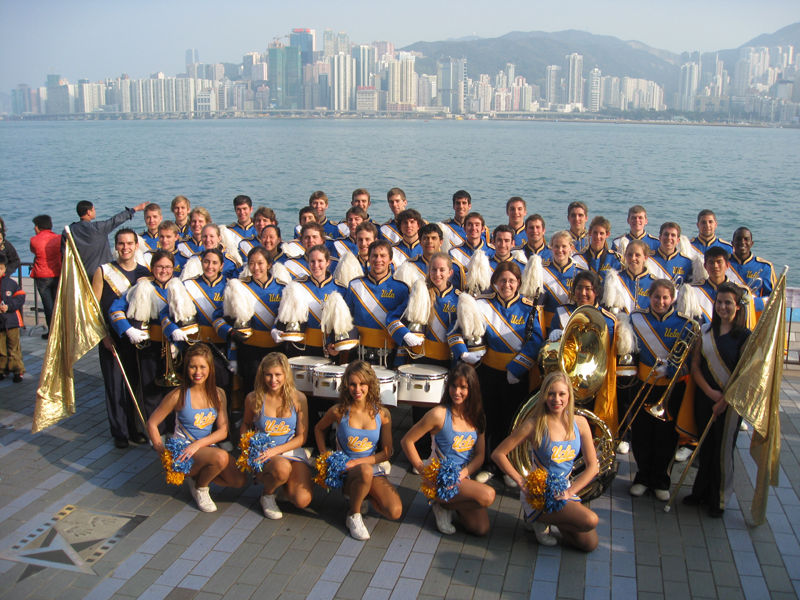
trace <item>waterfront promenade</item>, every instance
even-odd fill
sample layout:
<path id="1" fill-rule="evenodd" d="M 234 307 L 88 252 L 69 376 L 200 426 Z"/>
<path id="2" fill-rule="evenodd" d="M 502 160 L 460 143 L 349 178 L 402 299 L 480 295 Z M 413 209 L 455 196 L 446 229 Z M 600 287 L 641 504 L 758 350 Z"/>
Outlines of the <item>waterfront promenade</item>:
<path id="1" fill-rule="evenodd" d="M 403 498 L 404 513 L 398 522 L 389 522 L 372 512 L 364 519 L 373 537 L 362 543 L 350 538 L 343 523 L 347 508 L 341 495 L 317 488 L 310 509 L 298 510 L 283 503 L 284 519 L 275 522 L 263 518 L 258 501 L 259 487 L 211 492 L 220 510 L 206 515 L 195 508 L 187 488 L 166 485 L 158 456 L 145 445 L 118 451 L 109 436 L 96 349 L 82 359 L 74 372 L 79 411 L 74 417 L 36 435 L 29 434 L 45 341 L 23 332 L 23 351 L 28 372 L 23 383 L 0 381 L 0 600 L 137 598 L 187 600 L 298 598 L 589 598 L 749 598 L 797 598 L 800 586 L 800 368 L 790 366 L 785 370 L 781 396 L 782 462 L 780 487 L 771 491 L 767 523 L 755 529 L 748 519 L 756 468 L 748 455 L 749 434 L 741 434 L 736 467 L 736 500 L 721 520 L 708 517 L 705 507 L 676 506 L 669 515 L 653 497 L 631 498 L 627 493 L 634 464 L 630 455 L 621 457 L 620 471 L 609 493 L 590 505 L 600 515 L 600 548 L 588 555 L 560 546 L 542 548 L 520 523 L 518 494 L 498 486 L 498 498 L 489 510 L 493 530 L 486 538 L 439 534 L 414 475 L 399 448 L 399 439 L 410 424 L 410 411 L 402 407 L 394 411 L 395 455 L 391 478 Z"/>

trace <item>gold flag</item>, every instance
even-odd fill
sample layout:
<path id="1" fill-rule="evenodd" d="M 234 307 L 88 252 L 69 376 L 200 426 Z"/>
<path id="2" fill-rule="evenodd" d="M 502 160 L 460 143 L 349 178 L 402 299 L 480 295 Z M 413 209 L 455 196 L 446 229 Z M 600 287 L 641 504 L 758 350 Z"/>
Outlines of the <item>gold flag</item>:
<path id="1" fill-rule="evenodd" d="M 97 301 L 67 226 L 65 248 L 57 298 L 51 322 L 50 334 L 46 351 L 37 394 L 32 434 L 75 414 L 75 399 L 73 365 L 85 354 L 100 342 L 108 333 Z"/>
<path id="2" fill-rule="evenodd" d="M 766 517 L 766 510 L 769 486 L 778 486 L 780 449 L 780 429 L 779 408 L 780 388 L 783 371 L 785 328 L 786 280 L 784 270 L 752 334 L 743 349 L 742 356 L 725 389 L 724 396 L 730 406 L 754 427 L 750 448 L 750 452 L 757 465 L 757 478 L 751 510 L 751 515 L 756 525 L 764 524 Z"/>

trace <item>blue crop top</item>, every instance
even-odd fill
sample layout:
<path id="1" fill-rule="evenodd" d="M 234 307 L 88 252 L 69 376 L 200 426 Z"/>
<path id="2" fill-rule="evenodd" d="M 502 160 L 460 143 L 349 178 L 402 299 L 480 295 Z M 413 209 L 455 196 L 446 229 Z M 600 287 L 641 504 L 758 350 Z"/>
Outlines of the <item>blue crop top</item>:
<path id="1" fill-rule="evenodd" d="M 452 414 L 450 408 L 446 408 L 446 414 L 444 423 L 442 428 L 434 437 L 434 442 L 437 453 L 440 457 L 453 461 L 460 467 L 467 465 L 473 454 L 473 448 L 478 438 L 478 434 L 476 430 L 464 431 L 456 431 L 453 429 Z"/>
<path id="2" fill-rule="evenodd" d="M 367 430 L 354 428 L 349 425 L 349 409 L 340 420 L 337 431 L 337 441 L 339 448 L 351 459 L 364 457 L 373 455 L 380 440 L 381 428 L 381 418 L 378 412 L 375 417 L 376 428 Z"/>
<path id="3" fill-rule="evenodd" d="M 297 414 L 293 403 L 291 406 L 291 413 L 289 417 L 269 417 L 265 415 L 263 405 L 259 416 L 254 425 L 256 431 L 268 433 L 277 446 L 284 444 L 291 440 L 295 435 L 297 423 Z"/>
<path id="4" fill-rule="evenodd" d="M 577 422 L 575 422 L 573 427 L 575 439 L 555 442 L 551 442 L 548 435 L 542 443 L 540 447 L 532 452 L 532 458 L 536 465 L 545 469 L 552 473 L 556 473 L 568 478 L 571 473 L 574 461 L 578 454 L 581 448 L 581 443 L 580 434 Z"/>
<path id="5" fill-rule="evenodd" d="M 187 388 L 183 407 L 176 412 L 176 428 L 175 433 L 177 437 L 182 437 L 194 441 L 208 436 L 213 430 L 213 425 L 217 418 L 217 410 L 212 407 L 200 409 L 193 409 L 191 402 L 191 394 Z"/>

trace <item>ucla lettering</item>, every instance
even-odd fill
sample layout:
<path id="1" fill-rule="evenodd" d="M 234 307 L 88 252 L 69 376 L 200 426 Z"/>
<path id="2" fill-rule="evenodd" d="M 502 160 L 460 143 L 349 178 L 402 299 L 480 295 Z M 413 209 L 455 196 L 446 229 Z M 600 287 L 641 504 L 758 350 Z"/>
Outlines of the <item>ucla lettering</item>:
<path id="1" fill-rule="evenodd" d="M 644 296 L 642 297 L 648 296 L 648 291 L 650 290 L 639 288 L 637 291 L 638 296 Z"/>
<path id="2" fill-rule="evenodd" d="M 452 449 L 457 452 L 466 452 L 471 450 L 475 444 L 475 440 L 472 435 L 465 436 L 461 435 L 453 437 Z"/>
<path id="3" fill-rule="evenodd" d="M 286 422 L 282 420 L 279 422 L 276 420 L 266 421 L 265 428 L 265 432 L 274 437 L 278 436 L 282 436 L 291 433 L 291 429 Z"/>
<path id="4" fill-rule="evenodd" d="M 279 293 L 275 294 L 270 292 L 269 297 L 269 301 L 272 302 L 280 302 L 281 298 L 281 294 Z"/>
<path id="5" fill-rule="evenodd" d="M 522 316 L 516 315 L 512 315 L 511 320 L 511 324 L 514 325 L 521 325 L 525 323 L 525 318 Z"/>
<path id="6" fill-rule="evenodd" d="M 561 463 L 575 459 L 576 454 L 575 450 L 569 445 L 565 447 L 560 445 L 558 446 L 553 446 L 551 458 L 555 463 Z"/>
<path id="7" fill-rule="evenodd" d="M 393 290 L 382 290 L 381 293 L 381 297 L 384 298 L 395 298 L 395 295 Z"/>
<path id="8" fill-rule="evenodd" d="M 216 415 L 211 411 L 207 413 L 201 412 L 195 414 L 194 420 L 194 424 L 196 428 L 202 429 L 214 423 L 216 419 Z"/>
<path id="9" fill-rule="evenodd" d="M 761 272 L 760 270 L 758 271 L 747 271 L 746 279 L 752 279 L 757 278 L 761 276 Z"/>
<path id="10" fill-rule="evenodd" d="M 364 452 L 368 451 L 372 449 L 373 445 L 366 436 L 364 438 L 360 438 L 357 436 L 349 436 L 347 439 L 347 443 L 348 447 L 355 452 Z"/>
<path id="11" fill-rule="evenodd" d="M 215 302 L 219 302 L 223 301 L 223 298 L 221 293 L 215 292 L 214 295 L 213 301 Z"/>
<path id="12" fill-rule="evenodd" d="M 684 267 L 674 266 L 673 267 L 672 269 L 673 275 L 681 275 L 685 274 Z"/>
<path id="13" fill-rule="evenodd" d="M 455 313 L 457 309 L 456 305 L 454 305 L 449 302 L 447 302 L 443 308 L 443 312 L 448 313 Z"/>
<path id="14" fill-rule="evenodd" d="M 679 338 L 680 336 L 680 331 L 677 329 L 667 328 L 665 331 L 665 337 L 670 338 Z"/>

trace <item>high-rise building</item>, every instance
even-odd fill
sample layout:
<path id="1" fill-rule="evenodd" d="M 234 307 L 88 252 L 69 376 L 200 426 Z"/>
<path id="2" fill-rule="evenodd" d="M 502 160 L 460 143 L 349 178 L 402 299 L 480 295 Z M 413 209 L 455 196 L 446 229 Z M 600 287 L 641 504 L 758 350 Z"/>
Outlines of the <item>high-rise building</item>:
<path id="1" fill-rule="evenodd" d="M 349 38 L 345 31 L 339 31 L 335 38 L 334 49 L 334 54 L 350 54 L 350 47 Z"/>
<path id="2" fill-rule="evenodd" d="M 678 109 L 684 111 L 695 111 L 695 98 L 698 92 L 699 70 L 699 64 L 692 62 L 681 65 L 679 84 L 678 99 Z"/>
<path id="3" fill-rule="evenodd" d="M 290 46 L 296 46 L 300 48 L 301 58 L 301 64 L 306 65 L 311 64 L 314 59 L 314 53 L 316 49 L 315 40 L 315 30 L 311 29 L 293 29 L 290 35 Z"/>
<path id="4" fill-rule="evenodd" d="M 400 103 L 416 105 L 417 97 L 416 91 L 418 78 L 415 71 L 415 60 L 413 56 L 404 58 L 400 62 Z"/>
<path id="5" fill-rule="evenodd" d="M 394 58 L 395 51 L 394 47 L 394 43 L 389 41 L 375 41 L 371 44 L 376 50 L 376 57 L 381 60 L 384 55 L 388 55 Z"/>
<path id="6" fill-rule="evenodd" d="M 75 113 L 75 102 L 77 94 L 77 86 L 66 84 L 52 87 L 48 87 L 46 109 L 47 114 L 71 114 Z"/>
<path id="7" fill-rule="evenodd" d="M 620 108 L 620 79 L 617 77 L 601 77 L 601 106 L 608 108 Z"/>
<path id="8" fill-rule="evenodd" d="M 31 92 L 30 87 L 26 84 L 19 84 L 16 88 L 11 90 L 12 102 L 12 114 L 23 114 L 32 112 Z"/>
<path id="9" fill-rule="evenodd" d="M 323 35 L 323 55 L 327 57 L 328 56 L 333 56 L 335 53 L 335 35 L 331 29 L 325 29 Z"/>
<path id="10" fill-rule="evenodd" d="M 513 86 L 515 81 L 515 65 L 511 63 L 507 63 L 505 69 L 505 74 L 508 87 L 509 86 Z"/>
<path id="11" fill-rule="evenodd" d="M 268 63 L 264 62 L 260 62 L 255 64 L 251 68 L 251 81 L 268 81 Z"/>
<path id="12" fill-rule="evenodd" d="M 399 61 L 393 60 L 387 64 L 387 102 L 394 103 L 400 103 L 401 71 L 401 66 Z"/>
<path id="13" fill-rule="evenodd" d="M 732 96 L 741 97 L 745 96 L 750 86 L 750 61 L 747 59 L 741 59 L 736 63 L 734 75 L 734 80 L 732 92 Z"/>
<path id="14" fill-rule="evenodd" d="M 352 48 L 352 55 L 356 62 L 356 83 L 357 87 L 369 87 L 370 83 L 370 75 L 373 73 L 375 61 L 375 48 L 371 46 L 362 44 Z"/>
<path id="15" fill-rule="evenodd" d="M 337 111 L 343 111 L 354 110 L 356 97 L 356 88 L 355 81 L 356 77 L 355 68 L 355 60 L 348 54 L 338 54 L 329 58 L 331 67 L 330 78 L 330 109 Z"/>
<path id="16" fill-rule="evenodd" d="M 359 112 L 374 112 L 378 110 L 378 92 L 373 86 L 363 86 L 357 88 L 356 110 Z"/>
<path id="17" fill-rule="evenodd" d="M 597 67 L 590 72 L 588 84 L 588 110 L 591 112 L 597 112 L 600 110 L 601 92 L 601 72 Z"/>
<path id="18" fill-rule="evenodd" d="M 46 87 L 50 88 L 52 87 L 56 87 L 63 84 L 60 75 L 54 74 L 49 74 L 46 78 Z"/>
<path id="19" fill-rule="evenodd" d="M 567 84 L 567 94 L 566 103 L 574 105 L 583 105 L 583 56 L 574 53 L 566 56 L 568 77 Z"/>
<path id="20" fill-rule="evenodd" d="M 300 47 L 285 46 L 279 42 L 273 42 L 268 49 L 268 70 L 270 94 L 270 100 L 278 109 L 298 109 L 302 107 L 302 76 L 300 52 Z"/>
<path id="21" fill-rule="evenodd" d="M 263 62 L 262 58 L 260 53 L 256 52 L 251 52 L 243 56 L 242 66 L 243 64 L 242 76 L 243 80 L 247 81 L 252 80 L 252 69 L 253 65 Z"/>
<path id="22" fill-rule="evenodd" d="M 200 62 L 199 57 L 199 51 L 196 49 L 187 49 L 185 56 L 185 65 L 187 65 Z"/>
<path id="23" fill-rule="evenodd" d="M 560 66 L 554 65 L 546 67 L 546 79 L 545 83 L 546 87 L 546 94 L 545 98 L 547 103 L 552 106 L 562 103 L 560 91 L 561 87 L 561 74 L 562 70 Z"/>
<path id="24" fill-rule="evenodd" d="M 221 81 L 225 76 L 225 71 L 223 63 L 205 64 L 205 74 L 204 78 L 214 81 Z"/>
<path id="25" fill-rule="evenodd" d="M 464 112 L 464 103 L 466 95 L 467 76 L 466 78 L 467 63 L 467 59 L 450 59 L 438 61 L 437 66 L 437 83 L 438 105 L 449 109 L 451 113 L 460 113 Z"/>

